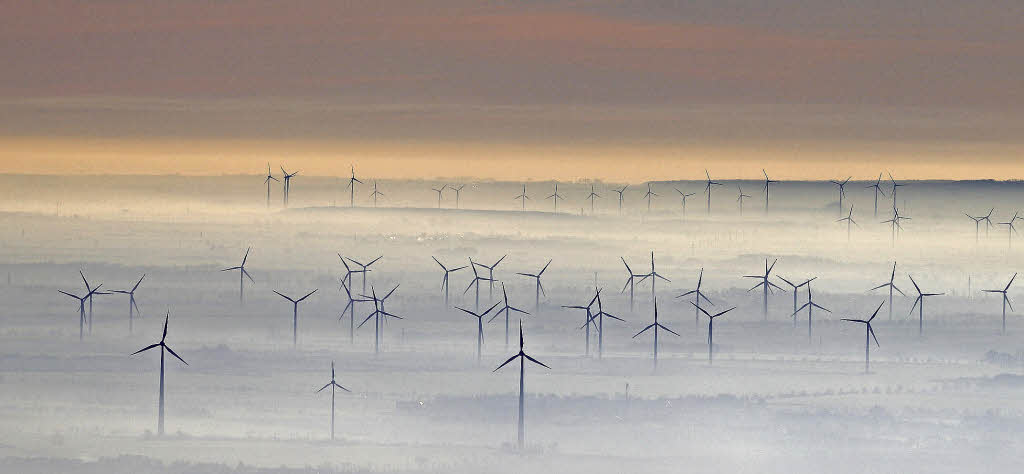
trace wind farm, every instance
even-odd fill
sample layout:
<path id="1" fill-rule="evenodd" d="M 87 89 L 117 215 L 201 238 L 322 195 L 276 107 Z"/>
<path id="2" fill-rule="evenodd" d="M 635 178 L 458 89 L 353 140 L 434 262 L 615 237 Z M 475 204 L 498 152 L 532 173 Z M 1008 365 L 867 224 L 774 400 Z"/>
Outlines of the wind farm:
<path id="1" fill-rule="evenodd" d="M 382 474 L 763 472 L 792 474 L 886 472 L 1019 472 L 1024 430 L 1024 316 L 1019 311 L 1024 250 L 1019 234 L 1024 208 L 1024 96 L 1019 5 L 1004 0 L 978 4 L 767 2 L 403 2 L 52 2 L 13 2 L 4 14 L 0 98 L 0 473 Z"/>

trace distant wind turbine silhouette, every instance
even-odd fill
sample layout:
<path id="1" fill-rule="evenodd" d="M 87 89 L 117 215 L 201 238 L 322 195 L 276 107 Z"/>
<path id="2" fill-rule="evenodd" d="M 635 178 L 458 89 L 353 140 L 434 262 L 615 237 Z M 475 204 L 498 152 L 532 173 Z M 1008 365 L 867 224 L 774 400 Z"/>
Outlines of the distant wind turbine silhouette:
<path id="1" fill-rule="evenodd" d="M 658 196 L 658 193 L 653 192 L 651 183 L 647 183 L 648 189 L 643 198 L 647 200 L 647 211 L 650 212 L 651 210 L 651 203 L 653 198 Z"/>
<path id="2" fill-rule="evenodd" d="M 620 294 L 624 292 L 627 287 L 630 289 L 630 310 L 633 311 L 635 307 L 634 302 L 634 293 L 636 281 L 636 277 L 643 277 L 645 276 L 633 273 L 630 267 L 626 262 L 623 257 L 620 257 L 627 271 L 628 275 L 627 279 L 624 286 L 620 292 Z"/>
<path id="3" fill-rule="evenodd" d="M 741 186 L 738 185 L 738 193 L 737 201 L 739 204 L 739 214 L 742 215 L 743 213 L 743 199 L 745 198 L 752 197 L 749 195 L 747 195 L 743 193 Z"/>
<path id="4" fill-rule="evenodd" d="M 290 192 L 290 180 L 300 172 L 297 172 L 289 174 L 281 165 L 281 169 L 283 174 L 283 204 L 286 208 L 289 204 Z"/>
<path id="5" fill-rule="evenodd" d="M 667 282 L 671 282 L 672 281 L 656 272 L 655 267 L 655 262 L 654 253 L 652 250 L 651 255 L 651 268 L 650 273 L 643 275 L 639 282 L 641 283 L 646 279 L 650 278 L 652 282 L 652 300 L 656 299 L 656 293 L 655 284 L 657 279 L 659 278 Z"/>
<path id="6" fill-rule="evenodd" d="M 601 289 L 597 288 L 595 297 L 598 307 L 598 311 L 591 314 L 588 323 L 590 323 L 595 320 L 597 321 L 598 345 L 598 359 L 603 359 L 603 320 L 605 316 L 621 322 L 625 322 L 625 320 L 604 311 L 600 295 Z"/>
<path id="7" fill-rule="evenodd" d="M 304 296 L 298 299 L 294 299 L 281 293 L 277 290 L 273 290 L 275 293 L 291 302 L 293 305 L 293 346 L 297 346 L 297 305 L 316 292 L 319 289 L 315 289 Z"/>
<path id="8" fill-rule="evenodd" d="M 593 321 L 591 308 L 597 299 L 597 292 L 595 295 L 586 306 L 580 305 L 563 305 L 563 308 L 584 310 L 585 312 L 584 324 L 579 329 L 585 331 L 585 355 L 589 357 L 590 351 L 590 328 L 593 324 L 596 328 L 596 323 Z"/>
<path id="9" fill-rule="evenodd" d="M 354 207 L 354 195 L 355 183 L 363 184 L 363 182 L 356 178 L 354 171 L 354 165 L 350 165 L 350 171 L 351 173 L 350 178 L 346 187 L 350 190 L 350 207 Z"/>
<path id="10" fill-rule="evenodd" d="M 1007 285 L 1003 289 L 989 290 L 983 290 L 983 292 L 992 293 L 1000 293 L 1002 296 L 1002 328 L 1001 332 L 1004 336 L 1006 333 L 1006 309 L 1008 304 L 1012 312 L 1013 308 L 1007 293 L 1017 274 L 1016 272 L 1011 278 Z"/>
<path id="11" fill-rule="evenodd" d="M 782 288 L 777 286 L 769 280 L 771 272 L 777 262 L 777 259 L 773 261 L 770 267 L 766 258 L 765 263 L 765 273 L 762 275 L 745 275 L 744 278 L 751 278 L 760 280 L 761 281 L 747 291 L 749 292 L 761 286 L 763 290 L 763 314 L 764 320 L 767 320 L 768 310 L 768 297 L 769 293 L 773 287 L 782 291 Z"/>
<path id="12" fill-rule="evenodd" d="M 384 194 L 378 191 L 377 185 L 377 181 L 375 180 L 374 179 L 373 186 L 373 191 L 370 195 L 373 201 L 373 205 L 376 209 L 377 205 L 377 197 L 379 196 L 383 198 Z"/>
<path id="13" fill-rule="evenodd" d="M 763 174 L 765 178 L 765 183 L 763 188 L 765 192 L 765 208 L 767 212 L 768 208 L 770 194 L 770 185 L 772 184 L 779 183 L 779 181 L 769 179 L 768 175 L 764 169 L 762 169 Z"/>
<path id="14" fill-rule="evenodd" d="M 793 299 L 793 313 L 792 315 L 794 328 L 796 325 L 796 315 L 798 311 L 798 289 L 809 284 L 818 277 L 813 277 L 799 284 L 795 284 L 788 280 L 780 276 L 776 277 L 780 279 L 792 287 Z"/>
<path id="15" fill-rule="evenodd" d="M 335 440 L 335 395 L 336 389 L 340 389 L 350 393 L 350 390 L 342 386 L 336 382 L 335 371 L 335 364 L 332 360 L 331 369 L 331 380 L 327 384 L 317 391 L 318 394 L 329 387 L 331 388 L 331 440 Z"/>
<path id="16" fill-rule="evenodd" d="M 715 318 L 720 317 L 736 308 L 736 306 L 712 315 L 702 308 L 698 307 L 691 302 L 691 305 L 695 306 L 698 310 L 709 318 L 708 333 L 707 344 L 708 342 L 708 362 L 711 366 L 713 358 L 713 323 Z"/>
<path id="17" fill-rule="evenodd" d="M 965 212 L 964 215 L 971 219 L 975 224 L 975 228 L 976 244 L 979 240 L 980 232 L 980 223 L 986 220 L 986 216 L 972 216 Z"/>
<path id="18" fill-rule="evenodd" d="M 432 256 L 432 258 L 442 269 L 444 273 L 441 284 L 441 288 L 444 294 L 444 301 L 445 307 L 448 307 L 449 295 L 449 275 L 455 272 L 466 268 L 468 266 L 462 266 L 449 269 L 436 258 Z"/>
<path id="19" fill-rule="evenodd" d="M 138 288 L 146 275 L 144 273 L 131 290 L 112 290 L 111 293 L 125 294 L 129 295 L 129 333 L 133 334 L 133 324 L 134 312 L 138 309 L 135 298 L 134 293 Z"/>
<path id="20" fill-rule="evenodd" d="M 377 297 L 374 289 L 371 284 L 371 296 L 361 295 L 362 297 L 371 299 L 374 303 L 374 311 L 356 327 L 360 328 L 372 318 L 374 319 L 375 337 L 375 355 L 379 354 L 380 344 L 382 336 L 381 333 L 382 329 L 381 322 L 381 317 L 385 318 L 389 317 L 397 319 L 403 319 L 402 317 L 395 315 L 384 310 L 381 303 L 388 298 L 397 288 L 397 285 L 387 294 L 382 298 Z"/>
<path id="21" fill-rule="evenodd" d="M 348 300 L 339 317 L 340 322 L 344 317 L 346 312 L 348 312 L 350 317 L 350 344 L 354 342 L 354 331 L 355 327 L 354 323 L 355 313 L 355 303 L 369 302 L 373 300 L 365 298 L 357 298 L 353 297 L 351 290 L 343 278 L 341 282 L 341 288 L 345 291 L 346 297 Z"/>
<path id="22" fill-rule="evenodd" d="M 794 312 L 794 318 L 797 313 L 807 307 L 808 323 L 808 338 L 809 342 L 812 341 L 812 329 L 813 309 L 817 308 L 830 313 L 831 311 L 819 305 L 813 301 L 812 297 L 811 284 L 806 284 L 808 296 L 807 302 Z"/>
<path id="23" fill-rule="evenodd" d="M 479 285 L 480 281 L 491 281 L 490 278 L 480 276 L 477 270 L 477 264 L 469 257 L 470 267 L 473 272 L 474 276 L 473 278 L 465 290 L 463 294 L 466 294 L 470 289 L 475 287 L 475 311 L 479 311 Z"/>
<path id="24" fill-rule="evenodd" d="M 352 271 L 349 273 L 361 273 L 362 277 L 362 293 L 365 294 L 366 292 L 367 278 L 367 273 L 371 271 L 369 268 L 371 266 L 382 258 L 382 255 L 375 258 L 368 263 L 364 264 L 360 262 L 349 257 L 345 257 L 348 261 L 357 265 L 361 267 L 361 270 L 356 271 Z"/>
<path id="25" fill-rule="evenodd" d="M 499 303 L 496 303 L 482 313 L 478 313 L 461 307 L 456 307 L 456 309 L 460 310 L 478 319 L 477 330 L 477 349 L 476 356 L 478 364 L 481 360 L 482 354 L 482 346 L 484 338 L 483 327 L 483 318 L 498 306 Z"/>
<path id="26" fill-rule="evenodd" d="M 523 276 L 534 278 L 536 282 L 535 295 L 535 313 L 539 315 L 539 297 L 542 293 L 546 297 L 546 293 L 541 282 L 541 277 L 551 263 L 551 258 L 540 271 L 535 274 L 518 272 L 515 274 Z"/>
<path id="27" fill-rule="evenodd" d="M 526 192 L 526 186 L 524 183 L 523 187 L 522 194 L 516 196 L 514 199 L 515 200 L 517 199 L 522 201 L 522 205 L 521 210 L 525 212 L 525 201 L 530 199 Z"/>
<path id="28" fill-rule="evenodd" d="M 711 179 L 709 173 L 706 168 L 706 174 L 707 178 L 705 186 L 704 191 L 707 195 L 707 214 L 711 216 L 711 202 L 712 186 L 722 186 L 722 183 L 716 182 Z"/>
<path id="29" fill-rule="evenodd" d="M 278 179 L 272 176 L 270 164 L 268 162 L 268 171 L 267 175 L 265 179 L 266 189 L 267 187 L 267 194 L 266 196 L 267 202 L 266 202 L 268 209 L 270 206 L 271 184 L 269 183 L 272 181 L 276 181 L 280 182 Z"/>
<path id="30" fill-rule="evenodd" d="M 877 218 L 878 204 L 878 195 L 881 194 L 884 198 L 885 194 L 880 185 L 880 181 L 883 173 L 879 173 L 878 179 L 876 179 L 876 183 L 867 186 L 864 188 L 874 188 L 874 217 Z"/>
<path id="31" fill-rule="evenodd" d="M 431 188 L 433 191 L 437 193 L 437 208 L 440 209 L 441 207 L 442 194 L 443 190 L 447 187 L 447 184 L 443 184 L 440 188 Z"/>
<path id="32" fill-rule="evenodd" d="M 137 351 L 131 355 L 134 355 L 159 347 L 160 351 L 159 397 L 158 420 L 158 436 L 164 436 L 164 430 L 165 381 L 165 351 L 169 353 L 187 366 L 188 364 L 165 343 L 168 330 L 169 310 L 165 317 L 165 322 L 161 339 L 158 343 L 152 344 Z"/>
<path id="33" fill-rule="evenodd" d="M 629 185 L 625 185 L 620 189 L 614 189 L 612 190 L 618 194 L 618 210 L 620 216 L 622 214 L 623 196 L 624 192 L 628 186 Z"/>
<path id="34" fill-rule="evenodd" d="M 495 268 L 507 257 L 507 253 L 500 258 L 493 264 L 489 266 L 480 263 L 474 262 L 474 264 L 479 266 L 488 270 L 489 294 L 489 300 L 493 300 L 493 294 L 494 272 Z"/>
<path id="35" fill-rule="evenodd" d="M 684 193 L 680 190 L 678 188 L 674 188 L 681 197 L 682 214 L 684 218 L 686 214 L 686 201 L 688 197 L 695 195 L 695 193 Z"/>
<path id="36" fill-rule="evenodd" d="M 449 185 L 449 188 L 456 192 L 456 204 L 455 208 L 458 209 L 460 208 L 460 194 L 461 190 L 465 187 L 465 183 L 456 187 L 452 185 Z"/>
<path id="37" fill-rule="evenodd" d="M 703 268 L 701 268 L 699 275 L 698 282 L 695 289 L 686 292 L 677 296 L 676 298 L 681 298 L 694 294 L 694 300 L 692 304 L 696 307 L 695 312 L 695 328 L 699 329 L 699 322 L 701 298 L 707 303 L 714 306 L 714 303 L 701 291 Z"/>
<path id="38" fill-rule="evenodd" d="M 911 315 L 916 307 L 919 311 L 919 336 L 923 335 L 923 310 L 924 298 L 930 296 L 937 296 L 945 294 L 943 293 L 923 293 L 912 276 L 908 274 L 908 276 L 918 293 L 918 297 L 915 300 L 909 314 Z"/>
<path id="39" fill-rule="evenodd" d="M 488 322 L 488 324 L 504 312 L 505 319 L 505 349 L 507 350 L 509 342 L 509 326 L 510 312 L 517 312 L 526 315 L 531 314 L 515 307 L 512 307 L 509 303 L 507 294 L 503 281 L 501 286 L 503 297 L 502 303 L 500 302 L 503 306 L 497 310 L 497 311 Z"/>
<path id="40" fill-rule="evenodd" d="M 93 313 L 93 300 L 95 295 L 100 295 L 111 294 L 101 291 L 94 291 L 95 288 L 91 287 L 82 270 L 79 271 L 79 272 L 88 293 L 89 306 L 87 322 L 88 324 L 88 331 L 91 336 L 92 331 Z M 102 286 L 102 284 L 96 287 Z"/>
<path id="41" fill-rule="evenodd" d="M 1015 211 L 1013 217 L 1007 222 L 998 222 L 997 225 L 1006 225 L 1008 229 L 1008 248 L 1012 248 L 1012 240 L 1013 234 L 1018 233 L 1014 225 L 1015 222 L 1018 218 L 1018 212 Z"/>
<path id="42" fill-rule="evenodd" d="M 870 342 L 871 338 L 875 338 L 876 346 L 880 347 L 872 327 L 871 322 L 877 315 L 881 307 L 884 303 L 884 300 L 867 320 L 859 319 L 854 319 L 842 318 L 843 321 L 846 321 L 864 324 L 866 328 L 865 345 L 865 374 L 869 373 L 869 362 L 870 358 L 869 354 Z"/>
<path id="43" fill-rule="evenodd" d="M 666 327 L 658 322 L 658 317 L 657 298 L 654 301 L 654 322 L 643 329 L 634 335 L 633 338 L 635 338 L 647 331 L 653 328 L 653 366 L 656 370 L 658 359 L 658 342 L 659 328 L 680 337 L 679 334 Z"/>
<path id="44" fill-rule="evenodd" d="M 897 208 L 897 188 L 905 185 L 903 184 L 898 184 L 894 179 L 890 173 L 887 174 L 890 180 L 892 188 L 891 190 L 891 194 L 893 201 L 893 208 Z"/>
<path id="45" fill-rule="evenodd" d="M 836 222 L 841 222 L 845 221 L 847 224 L 847 230 L 848 242 L 850 241 L 851 233 L 851 225 L 856 225 L 860 227 L 856 222 L 856 221 L 852 219 L 852 213 L 854 206 L 851 205 L 849 212 L 847 216 L 836 220 Z"/>
<path id="46" fill-rule="evenodd" d="M 90 290 L 83 296 L 78 296 L 62 290 L 57 290 L 61 293 L 79 301 L 80 331 L 80 335 L 79 339 L 83 340 L 85 321 L 86 321 L 85 302 L 88 299 L 102 286 L 102 284 Z"/>
<path id="47" fill-rule="evenodd" d="M 901 295 L 906 296 L 904 292 L 897 287 L 894 283 L 896 264 L 896 262 L 894 262 L 890 280 L 887 282 L 877 286 L 871 289 L 872 291 L 877 289 L 888 288 L 889 290 L 889 319 L 891 322 L 892 318 L 893 290 L 898 291 Z"/>
<path id="48" fill-rule="evenodd" d="M 244 277 L 248 277 L 254 284 L 254 280 L 245 268 L 247 257 L 251 250 L 251 247 L 248 247 L 240 265 L 238 266 L 226 268 L 221 270 L 223 272 L 239 270 L 240 287 L 239 285 L 240 291 L 239 295 L 240 300 L 240 304 L 244 303 Z"/>
<path id="49" fill-rule="evenodd" d="M 525 373 L 525 361 L 527 360 L 544 367 L 550 369 L 550 367 L 528 355 L 524 351 L 524 340 L 522 326 L 520 321 L 520 349 L 518 354 L 514 355 L 497 367 L 494 371 L 495 372 L 518 358 L 520 362 L 519 404 L 518 407 L 518 430 L 517 445 L 519 450 L 523 449 L 525 445 L 524 397 L 525 391 L 524 387 Z"/>
<path id="50" fill-rule="evenodd" d="M 601 196 L 595 192 L 594 187 L 593 183 L 591 186 L 591 191 L 589 195 L 585 198 L 590 200 L 591 213 L 593 216 L 594 212 L 594 200 L 597 198 L 601 198 Z"/>
<path id="51" fill-rule="evenodd" d="M 839 209 L 839 213 L 841 217 L 843 208 L 842 202 L 845 195 L 845 186 L 852 178 L 852 176 L 843 181 L 831 180 L 829 181 L 838 187 L 839 203 L 838 201 Z"/>
<path id="52" fill-rule="evenodd" d="M 553 206 L 554 211 L 552 212 L 557 213 L 557 203 L 559 199 L 565 199 L 560 195 L 559 195 L 557 191 L 558 184 L 557 181 L 554 185 L 554 190 L 553 194 L 548 196 L 546 199 L 552 199 L 554 207 Z"/>

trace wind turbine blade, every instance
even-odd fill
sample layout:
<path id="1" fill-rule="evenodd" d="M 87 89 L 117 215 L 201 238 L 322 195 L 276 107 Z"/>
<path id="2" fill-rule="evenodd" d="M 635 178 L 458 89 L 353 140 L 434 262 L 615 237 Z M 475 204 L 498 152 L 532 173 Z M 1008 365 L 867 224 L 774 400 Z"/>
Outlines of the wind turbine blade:
<path id="1" fill-rule="evenodd" d="M 551 369 L 550 367 L 543 363 L 539 361 L 524 353 L 523 356 L 524 357 L 528 360 L 534 363 L 542 366 L 546 368 Z"/>
<path id="2" fill-rule="evenodd" d="M 146 274 L 143 274 L 142 276 L 135 285 L 132 289 L 131 292 L 133 292 L 139 287 L 143 280 L 146 276 Z"/>
<path id="3" fill-rule="evenodd" d="M 1004 289 L 1004 291 L 1008 291 L 1008 290 L 1012 284 L 1015 279 L 1017 275 L 1017 273 L 1015 273 L 1011 278 L 1011 279 L 1008 283 Z"/>
<path id="4" fill-rule="evenodd" d="M 160 346 L 160 343 L 156 343 L 145 347 L 131 354 L 132 355 L 138 354 L 140 353 Z"/>
<path id="5" fill-rule="evenodd" d="M 677 336 L 677 337 L 681 337 L 681 335 L 659 323 L 658 322 L 657 326 L 662 329 L 668 332 Z"/>
<path id="6" fill-rule="evenodd" d="M 880 345 L 875 334 L 872 327 L 869 322 L 867 325 L 868 327 L 868 332 L 869 332 L 876 343 L 876 347 L 880 347 Z"/>
<path id="7" fill-rule="evenodd" d="M 363 320 L 357 327 L 357 329 L 362 327 L 365 323 L 378 314 L 378 311 L 375 311 L 372 313 Z"/>
<path id="8" fill-rule="evenodd" d="M 318 289 L 314 289 L 314 290 L 308 293 L 304 296 L 296 301 L 296 302 L 300 302 L 304 300 L 310 296 L 318 291 Z"/>
<path id="9" fill-rule="evenodd" d="M 508 364 L 516 359 L 522 355 L 526 355 L 521 353 L 511 357 L 492 371 L 492 373 L 497 371 Z"/>
<path id="10" fill-rule="evenodd" d="M 276 290 L 272 290 L 273 292 L 286 299 L 294 303 L 295 301 L 281 293 Z"/>
<path id="11" fill-rule="evenodd" d="M 188 365 L 189 364 L 185 361 L 176 353 L 168 346 L 164 345 L 164 346 L 168 352 L 180 361 L 186 365 Z"/>
<path id="12" fill-rule="evenodd" d="M 332 382 L 334 386 L 338 388 L 347 392 L 351 393 L 352 392 L 348 389 L 335 382 Z"/>
<path id="13" fill-rule="evenodd" d="M 325 384 L 322 388 L 316 391 L 316 393 L 319 393 L 325 389 L 331 386 L 333 382 L 328 382 L 330 383 Z"/>
<path id="14" fill-rule="evenodd" d="M 689 302 L 691 305 L 695 307 L 695 308 L 709 317 L 711 317 L 711 316 L 705 309 L 698 306 L 692 302 Z"/>
<path id="15" fill-rule="evenodd" d="M 248 278 L 249 278 L 252 283 L 255 283 L 254 279 L 251 276 L 243 267 L 241 270 L 242 274 Z"/>
<path id="16" fill-rule="evenodd" d="M 654 325 L 656 324 L 652 323 L 634 335 L 633 338 L 635 338 L 641 334 L 654 327 L 656 326 Z"/>

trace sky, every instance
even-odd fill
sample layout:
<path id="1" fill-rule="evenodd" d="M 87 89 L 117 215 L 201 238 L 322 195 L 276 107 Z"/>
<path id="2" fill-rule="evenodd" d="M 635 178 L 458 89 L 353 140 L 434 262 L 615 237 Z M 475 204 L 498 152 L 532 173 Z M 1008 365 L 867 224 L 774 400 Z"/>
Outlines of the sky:
<path id="1" fill-rule="evenodd" d="M 832 179 L 838 174 L 875 175 L 882 167 L 909 178 L 1024 178 L 1017 167 L 1024 129 L 1024 5 L 1016 1 L 781 1 L 492 2 L 441 0 L 434 2 L 292 1 L 0 1 L 0 173 L 258 174 L 267 162 L 293 164 L 310 174 L 343 175 L 351 162 L 371 174 L 397 178 L 463 176 L 497 179 L 595 178 L 624 181 L 700 176 L 706 166 L 727 177 L 755 177 L 763 167 L 790 179 Z"/>

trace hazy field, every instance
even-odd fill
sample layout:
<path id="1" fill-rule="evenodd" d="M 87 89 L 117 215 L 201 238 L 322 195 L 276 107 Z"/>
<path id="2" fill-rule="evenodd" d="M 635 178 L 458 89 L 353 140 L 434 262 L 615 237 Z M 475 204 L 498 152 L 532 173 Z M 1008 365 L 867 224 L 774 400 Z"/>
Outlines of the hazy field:
<path id="1" fill-rule="evenodd" d="M 0 297 L 4 303 L 0 342 L 0 472 L 250 472 L 260 469 L 302 472 L 1017 472 L 1024 428 L 1024 323 L 1012 311 L 1000 336 L 1000 297 L 979 290 L 1004 287 L 1024 261 L 1024 240 L 1008 242 L 1006 225 L 982 230 L 977 244 L 971 219 L 994 206 L 993 223 L 1006 222 L 1024 199 L 1021 183 L 910 182 L 897 190 L 900 213 L 911 217 L 894 243 L 887 225 L 893 201 L 880 195 L 876 219 L 869 182 L 850 182 L 843 204 L 857 222 L 848 241 L 832 184 L 799 182 L 774 184 L 768 212 L 760 182 L 727 182 L 714 190 L 710 217 L 700 182 L 658 182 L 650 213 L 642 198 L 646 185 L 630 185 L 621 217 L 612 184 L 597 183 L 599 198 L 591 215 L 588 182 L 559 184 L 559 214 L 551 214 L 552 183 L 528 183 L 527 213 L 518 211 L 522 183 L 472 182 L 461 193 L 461 210 L 454 210 L 454 192 L 447 191 L 439 211 L 433 182 L 380 181 L 380 208 L 369 208 L 370 179 L 357 188 L 355 209 L 350 209 L 343 179 L 297 176 L 292 184 L 291 209 L 283 210 L 276 182 L 269 210 L 261 177 L 0 177 Z M 515 273 L 535 273 L 550 259 L 539 314 L 523 317 L 527 352 L 553 368 L 527 367 L 527 453 L 514 452 L 518 374 L 512 368 L 491 372 L 511 354 L 500 319 L 486 325 L 482 364 L 475 363 L 476 321 L 444 304 L 439 290 L 442 274 L 431 255 L 452 267 L 473 260 L 488 265 L 507 254 L 494 276 L 506 285 L 512 305 L 534 313 L 534 282 Z M 344 271 L 337 254 L 365 261 L 381 255 L 367 281 L 380 294 L 399 284 L 386 309 L 406 319 L 386 324 L 381 355 L 374 356 L 372 320 L 349 340 L 349 320 L 337 321 L 346 301 L 338 285 Z M 791 292 L 771 294 L 766 322 L 751 274 L 764 273 L 765 259 L 778 261 L 772 274 L 799 281 L 815 276 L 814 300 L 832 313 L 815 312 L 813 337 L 808 341 L 806 314 L 793 323 Z M 96 296 L 92 331 L 78 341 L 78 303 L 56 290 L 85 293 L 78 270 L 105 289 L 126 289 L 147 274 L 136 295 L 142 314 L 129 335 L 126 295 Z M 621 256 L 639 273 L 649 272 L 652 250 L 665 281 L 656 286 L 660 321 L 682 336 L 661 335 L 661 361 L 652 372 L 650 334 L 631 337 L 653 320 L 650 282 L 637 284 L 632 311 Z M 128 354 L 159 340 L 164 312 L 171 312 L 168 342 L 190 365 L 167 359 L 167 437 L 156 438 L 157 354 Z M 881 347 L 871 346 L 872 372 L 863 375 L 864 328 L 838 319 L 867 317 L 888 294 L 868 289 L 888 281 L 895 260 L 897 287 L 892 321 L 884 305 L 874 325 Z M 604 357 L 597 360 L 595 334 L 586 358 L 582 312 L 561 307 L 589 302 L 597 281 L 605 310 L 628 321 L 605 321 Z M 704 290 L 719 309 L 738 308 L 715 322 L 715 363 L 707 364 L 706 318 L 695 324 L 693 307 L 678 295 L 693 288 L 702 267 Z M 353 392 L 337 396 L 337 441 L 329 441 L 330 394 L 314 392 L 330 379 L 331 360 L 337 363 L 338 381 Z M 451 304 L 473 309 L 467 268 L 451 276 Z M 271 290 L 298 296 L 319 288 L 299 309 L 297 349 L 292 347 L 291 305 Z M 919 337 L 910 273 L 925 292 L 946 293 L 926 299 L 923 336 Z M 250 245 L 244 305 L 239 306 L 238 274 L 219 271 L 237 265 Z M 675 188 L 692 193 L 684 217 Z M 738 213 L 737 184 L 751 196 Z M 369 314 L 370 305 L 357 306 L 357 323 Z M 484 283 L 480 306 L 493 301 Z"/>

